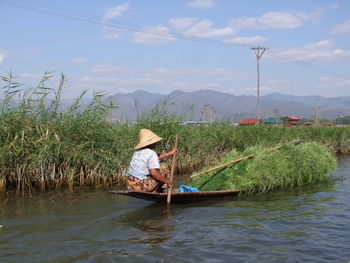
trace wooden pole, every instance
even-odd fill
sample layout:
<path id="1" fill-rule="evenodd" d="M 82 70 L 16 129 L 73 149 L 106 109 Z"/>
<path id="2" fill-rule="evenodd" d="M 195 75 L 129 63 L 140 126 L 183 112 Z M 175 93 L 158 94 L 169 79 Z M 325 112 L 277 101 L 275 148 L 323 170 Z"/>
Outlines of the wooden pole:
<path id="1" fill-rule="evenodd" d="M 176 165 L 176 158 L 177 152 L 175 152 L 173 156 L 171 169 L 169 179 L 172 183 L 173 181 L 173 176 L 175 171 Z M 168 189 L 167 202 L 167 210 L 171 209 L 170 208 L 171 196 L 172 192 L 172 188 L 169 187 Z M 179 136 L 177 133 L 175 141 L 174 150 L 178 151 L 178 146 Z"/>

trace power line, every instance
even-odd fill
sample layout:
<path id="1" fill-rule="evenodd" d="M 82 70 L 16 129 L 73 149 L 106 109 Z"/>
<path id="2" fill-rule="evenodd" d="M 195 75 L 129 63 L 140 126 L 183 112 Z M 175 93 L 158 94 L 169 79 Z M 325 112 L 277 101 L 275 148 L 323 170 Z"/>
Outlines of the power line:
<path id="1" fill-rule="evenodd" d="M 58 15 L 63 14 L 70 15 L 74 17 L 80 17 L 92 19 L 96 19 L 98 20 L 98 24 L 101 24 L 102 17 L 79 11 L 61 7 L 59 6 L 41 2 L 40 1 L 30 0 L 19 0 L 15 3 L 11 2 L 6 2 L 6 0 L 5 1 L 5 3 L 11 5 L 24 8 L 24 9 L 28 9 L 44 13 Z M 124 26 L 135 27 L 142 27 L 139 25 L 130 23 L 123 21 L 119 21 L 120 26 L 123 26 L 122 29 L 125 29 Z M 22 2 L 22 5 L 18 4 Z M 105 23 L 109 25 L 111 23 Z M 36 5 L 36 9 L 32 8 L 35 7 Z M 57 13 L 52 13 L 52 12 L 56 12 Z M 46 11 L 49 10 L 49 12 Z"/>
<path id="2" fill-rule="evenodd" d="M 291 61 L 290 63 L 296 64 L 296 65 L 304 67 L 317 72 L 320 72 L 332 75 L 335 75 L 341 78 L 346 79 L 350 79 L 350 76 L 342 73 L 336 72 L 326 68 L 321 67 L 317 65 L 304 61 Z"/>
<path id="3" fill-rule="evenodd" d="M 286 58 L 282 58 L 277 55 L 273 54 L 273 52 L 269 52 L 269 56 L 277 60 L 282 62 L 289 63 L 306 68 L 313 71 L 327 74 L 334 75 L 341 78 L 346 79 L 350 79 L 350 76 L 345 74 L 334 71 L 306 61 L 301 61 L 288 59 Z M 269 49 L 273 51 L 281 52 L 280 50 L 273 48 L 275 49 Z"/>
<path id="4" fill-rule="evenodd" d="M 167 35 L 155 32 L 151 32 L 143 29 L 144 26 L 119 20 L 113 23 L 104 21 L 101 17 L 87 13 L 42 2 L 33 0 L 18 0 L 15 2 L 8 0 L 0 0 L 0 4 L 4 4 L 20 8 L 37 12 L 56 16 L 78 21 L 119 29 L 127 31 L 144 33 L 145 34 L 151 35 L 165 39 L 173 39 L 190 41 L 213 45 L 224 46 L 249 47 L 249 44 L 230 44 L 201 38 L 181 35 L 171 31 L 171 35 Z M 270 53 L 269 56 L 270 56 L 280 61 L 294 64 L 316 72 L 321 72 L 337 76 L 349 80 L 350 76 L 324 68 L 309 62 L 301 61 L 296 61 L 284 59 Z"/>
<path id="5" fill-rule="evenodd" d="M 18 0 L 15 2 L 9 2 L 5 0 L 1 0 L 0 3 L 2 3 L 13 6 L 42 13 L 70 19 L 85 22 L 91 23 L 108 27 L 113 28 L 120 29 L 128 31 L 139 32 L 155 36 L 166 39 L 170 39 L 185 40 L 204 43 L 213 45 L 228 46 L 245 47 L 249 46 L 245 44 L 231 44 L 194 37 L 184 35 L 180 35 L 174 32 L 171 32 L 172 35 L 167 35 L 150 31 L 144 30 L 142 25 L 134 24 L 121 21 L 110 23 L 112 22 L 105 22 L 101 17 L 82 12 L 56 6 L 36 1 Z"/>

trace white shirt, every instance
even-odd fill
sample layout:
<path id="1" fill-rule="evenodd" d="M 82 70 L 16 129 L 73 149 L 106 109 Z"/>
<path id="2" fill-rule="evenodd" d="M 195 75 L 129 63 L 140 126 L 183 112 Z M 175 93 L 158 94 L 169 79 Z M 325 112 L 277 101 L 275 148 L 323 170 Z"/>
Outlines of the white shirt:
<path id="1" fill-rule="evenodd" d="M 131 160 L 129 168 L 126 174 L 126 176 L 132 176 L 142 180 L 146 179 L 149 174 L 150 174 L 149 170 L 152 169 L 160 169 L 160 166 L 158 157 L 156 153 L 152 150 L 148 148 L 144 148 L 139 150 L 135 150 Z"/>

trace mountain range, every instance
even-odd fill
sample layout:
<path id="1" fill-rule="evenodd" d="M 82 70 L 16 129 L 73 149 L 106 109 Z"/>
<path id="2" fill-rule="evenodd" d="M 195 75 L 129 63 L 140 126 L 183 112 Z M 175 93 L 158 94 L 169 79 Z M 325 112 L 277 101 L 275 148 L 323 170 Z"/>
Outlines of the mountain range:
<path id="1" fill-rule="evenodd" d="M 132 93 L 126 94 L 119 93 L 107 98 L 108 101 L 113 101 L 119 106 L 113 113 L 114 118 L 125 120 L 135 120 L 138 114 L 149 111 L 157 105 L 163 109 L 183 116 L 188 120 L 208 120 L 208 118 L 219 120 L 227 120 L 236 121 L 243 118 L 256 118 L 257 114 L 257 96 L 245 95 L 238 96 L 226 93 L 210 90 L 202 90 L 191 92 L 187 92 L 176 90 L 167 95 L 156 93 L 152 93 L 145 91 L 136 91 Z M 294 116 L 306 119 L 313 118 L 318 107 L 321 119 L 327 119 L 331 120 L 343 116 L 350 115 L 350 96 L 340 97 L 304 96 L 287 95 L 278 93 L 272 93 L 260 97 L 261 116 L 265 118 L 271 117 Z"/>

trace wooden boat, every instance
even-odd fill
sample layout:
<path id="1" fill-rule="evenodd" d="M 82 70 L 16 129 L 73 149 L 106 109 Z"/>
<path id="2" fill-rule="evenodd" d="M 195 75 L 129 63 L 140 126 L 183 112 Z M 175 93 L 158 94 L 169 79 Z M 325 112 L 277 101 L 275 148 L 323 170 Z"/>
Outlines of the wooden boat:
<path id="1" fill-rule="evenodd" d="M 188 203 L 208 200 L 217 199 L 230 196 L 232 197 L 237 196 L 243 191 L 240 190 L 224 190 L 220 191 L 195 192 L 177 193 L 173 193 L 171 197 L 171 203 Z M 167 198 L 167 193 L 155 193 L 136 191 L 110 191 L 110 193 L 120 195 L 128 196 L 136 198 L 148 200 L 156 202 L 166 202 Z"/>

